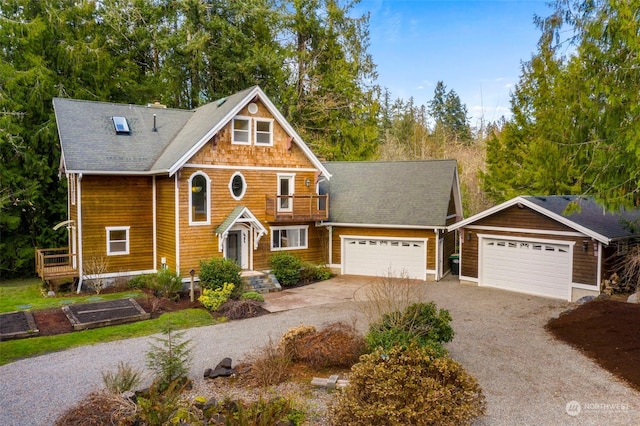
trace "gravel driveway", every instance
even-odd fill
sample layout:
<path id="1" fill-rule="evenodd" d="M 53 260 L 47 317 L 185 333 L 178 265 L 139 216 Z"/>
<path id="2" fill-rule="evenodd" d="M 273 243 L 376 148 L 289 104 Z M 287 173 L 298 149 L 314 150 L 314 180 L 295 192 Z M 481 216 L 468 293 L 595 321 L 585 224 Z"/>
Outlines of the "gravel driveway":
<path id="1" fill-rule="evenodd" d="M 456 335 L 448 347 L 452 356 L 479 380 L 487 398 L 488 406 L 487 415 L 477 424 L 498 425 L 603 425 L 627 425 L 640 423 L 640 394 L 617 380 L 571 347 L 553 340 L 542 328 L 548 319 L 557 315 L 569 306 L 565 302 L 461 284 L 451 278 L 442 282 L 424 284 L 426 297 L 451 312 Z M 0 425 L 50 425 L 64 409 L 74 404 L 90 391 L 102 386 L 101 371 L 114 370 L 120 360 L 142 367 L 151 340 L 147 337 L 83 347 L 17 362 L 0 367 Z M 352 294 L 345 294 L 336 302 L 273 313 L 262 317 L 189 330 L 186 336 L 194 340 L 192 376 L 199 384 L 204 369 L 213 367 L 227 355 L 236 361 L 272 338 L 277 339 L 287 328 L 304 323 L 319 326 L 340 320 L 350 321 L 359 315 L 352 301 L 347 300 Z M 341 277 L 342 281 L 351 280 L 347 293 L 366 279 Z"/>

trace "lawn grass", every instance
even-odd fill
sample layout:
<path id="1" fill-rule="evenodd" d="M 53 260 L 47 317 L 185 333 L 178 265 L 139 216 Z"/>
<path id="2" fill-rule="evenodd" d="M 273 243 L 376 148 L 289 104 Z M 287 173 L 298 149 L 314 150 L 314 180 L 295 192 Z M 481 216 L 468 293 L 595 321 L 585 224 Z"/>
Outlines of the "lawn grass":
<path id="1" fill-rule="evenodd" d="M 121 292 L 96 295 L 95 293 L 82 293 L 79 295 L 74 292 L 59 293 L 54 297 L 44 297 L 41 292 L 42 286 L 40 279 L 36 278 L 28 279 L 17 279 L 0 282 L 0 313 L 10 312 L 28 309 L 34 310 L 60 307 L 65 304 L 87 302 L 91 298 L 98 296 L 103 300 L 108 300 L 119 299 L 127 297 L 137 297 L 143 294 L 140 290 L 131 289 Z"/>
<path id="2" fill-rule="evenodd" d="M 149 335 L 161 332 L 169 326 L 175 329 L 180 329 L 212 325 L 220 321 L 213 318 L 210 313 L 202 309 L 187 309 L 185 310 L 163 314 L 159 318 L 127 324 L 112 326 L 57 335 L 36 337 L 0 342 L 0 365 L 4 365 L 23 358 L 32 357 L 80 346 Z"/>

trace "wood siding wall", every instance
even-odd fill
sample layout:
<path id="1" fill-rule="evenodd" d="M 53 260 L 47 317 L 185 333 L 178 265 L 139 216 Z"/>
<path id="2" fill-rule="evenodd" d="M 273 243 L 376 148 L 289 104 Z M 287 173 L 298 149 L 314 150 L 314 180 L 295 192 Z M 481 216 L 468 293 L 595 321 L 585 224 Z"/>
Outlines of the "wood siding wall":
<path id="1" fill-rule="evenodd" d="M 157 260 L 156 269 L 160 268 L 162 257 L 166 258 L 168 267 L 174 272 L 177 266 L 176 249 L 176 241 L 175 198 L 175 178 L 171 177 L 159 177 L 156 177 L 156 211 L 157 231 Z"/>
<path id="2" fill-rule="evenodd" d="M 585 236 L 570 236 L 556 235 L 543 232 L 548 231 L 576 232 L 575 230 L 528 208 L 519 208 L 514 206 L 478 221 L 461 231 L 463 236 L 461 250 L 461 275 L 467 277 L 478 278 L 478 260 L 479 250 L 477 233 L 499 236 L 519 237 L 523 239 L 544 239 L 570 242 L 574 242 L 573 253 L 573 275 L 572 282 L 591 285 L 597 285 L 597 272 L 598 258 L 594 253 L 592 241 Z M 505 231 L 473 229 L 480 226 L 486 226 L 506 228 L 517 228 L 531 230 L 539 230 L 539 233 L 519 232 L 515 229 L 511 231 Z M 582 246 L 584 240 L 589 240 L 588 252 L 584 252 Z M 471 232 L 471 240 L 467 239 Z"/>
<path id="3" fill-rule="evenodd" d="M 247 207 L 270 233 L 262 237 L 256 250 L 251 247 L 254 269 L 270 269 L 269 259 L 272 254 L 270 226 L 281 226 L 308 225 L 308 249 L 294 250 L 289 251 L 305 260 L 317 263 L 325 263 L 326 244 L 321 237 L 324 230 L 316 228 L 314 222 L 280 223 L 268 223 L 266 219 L 266 195 L 276 196 L 278 189 L 278 174 L 294 174 L 294 195 L 316 195 L 315 187 L 316 171 L 315 167 L 298 146 L 290 142 L 290 137 L 278 123 L 273 121 L 273 146 L 239 145 L 231 143 L 231 122 L 226 126 L 195 155 L 180 172 L 179 179 L 180 269 L 183 273 L 192 269 L 199 270 L 199 262 L 214 257 L 223 257 L 223 253 L 219 251 L 218 239 L 215 230 L 238 205 Z M 211 188 L 211 219 L 209 225 L 189 225 L 189 179 L 196 172 L 204 173 L 209 177 Z M 236 172 L 242 173 L 247 188 L 242 199 L 236 200 L 232 195 L 229 188 L 231 179 Z M 246 108 L 238 114 L 246 117 L 272 118 L 264 105 L 258 101 L 258 112 L 252 116 Z M 308 187 L 304 184 L 307 180 L 311 183 Z"/>
<path id="4" fill-rule="evenodd" d="M 84 176 L 81 181 L 82 191 L 81 207 L 82 211 L 82 233 L 83 261 L 84 265 L 92 257 L 104 257 L 108 259 L 108 273 L 115 273 L 129 271 L 149 270 L 153 268 L 153 229 L 152 198 L 152 181 L 150 177 Z M 107 256 L 107 239 L 106 230 L 107 226 L 129 226 L 130 251 L 128 255 L 117 255 Z"/>

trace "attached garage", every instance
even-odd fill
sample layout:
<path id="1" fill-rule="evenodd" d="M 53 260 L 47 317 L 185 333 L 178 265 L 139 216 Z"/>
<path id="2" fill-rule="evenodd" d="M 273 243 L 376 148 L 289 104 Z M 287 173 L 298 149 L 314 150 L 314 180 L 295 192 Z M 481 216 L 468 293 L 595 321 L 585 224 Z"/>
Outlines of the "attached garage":
<path id="1" fill-rule="evenodd" d="M 570 296 L 572 269 L 572 245 L 519 239 L 508 239 L 481 237 L 480 242 L 480 285 L 498 288 L 547 297 L 566 299 Z"/>
<path id="2" fill-rule="evenodd" d="M 387 276 L 391 272 L 394 276 L 398 276 L 402 273 L 413 279 L 426 279 L 426 240 L 398 239 L 393 239 L 369 237 L 342 238 L 342 256 L 343 274 L 375 276 Z"/>

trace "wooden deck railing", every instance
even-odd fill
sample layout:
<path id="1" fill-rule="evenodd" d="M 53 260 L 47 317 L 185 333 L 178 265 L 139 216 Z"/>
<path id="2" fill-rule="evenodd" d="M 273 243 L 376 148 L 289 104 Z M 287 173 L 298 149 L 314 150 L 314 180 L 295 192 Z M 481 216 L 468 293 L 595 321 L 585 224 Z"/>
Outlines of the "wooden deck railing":
<path id="1" fill-rule="evenodd" d="M 70 278 L 74 278 L 78 277 L 78 272 L 76 258 L 76 254 L 70 254 L 68 248 L 51 248 L 47 249 L 36 249 L 36 271 L 43 281 L 48 281 L 53 279 Z"/>
<path id="2" fill-rule="evenodd" d="M 322 220 L 328 219 L 328 195 L 293 195 L 291 196 L 266 196 L 266 212 L 267 220 L 275 222 Z"/>

